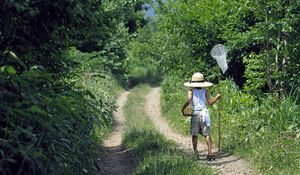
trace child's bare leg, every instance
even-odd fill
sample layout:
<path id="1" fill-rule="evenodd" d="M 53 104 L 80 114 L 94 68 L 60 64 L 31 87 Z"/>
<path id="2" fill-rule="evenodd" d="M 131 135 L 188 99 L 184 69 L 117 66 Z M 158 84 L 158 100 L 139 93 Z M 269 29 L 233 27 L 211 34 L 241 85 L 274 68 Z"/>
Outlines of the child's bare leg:
<path id="1" fill-rule="evenodd" d="M 197 138 L 199 137 L 195 136 L 192 136 L 192 142 L 195 155 L 197 152 L 197 140 L 198 142 Z"/>
<path id="2" fill-rule="evenodd" d="M 208 149 L 208 155 L 212 155 L 212 140 L 209 134 L 208 136 L 207 134 L 206 138 Z"/>

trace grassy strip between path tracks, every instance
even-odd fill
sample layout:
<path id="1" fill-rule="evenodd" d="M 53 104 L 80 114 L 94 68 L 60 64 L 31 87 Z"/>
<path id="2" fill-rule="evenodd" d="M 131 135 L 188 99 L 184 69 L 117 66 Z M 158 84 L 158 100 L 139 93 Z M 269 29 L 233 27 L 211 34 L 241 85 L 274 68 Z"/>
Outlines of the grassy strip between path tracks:
<path id="1" fill-rule="evenodd" d="M 147 115 L 144 108 L 145 95 L 150 91 L 150 87 L 146 85 L 139 85 L 132 90 L 128 97 L 128 100 L 124 108 L 126 120 L 126 127 L 125 132 L 124 143 L 128 148 L 132 148 L 141 159 L 140 163 L 135 172 L 135 174 L 144 174 L 142 175 L 153 174 L 211 174 L 213 173 L 212 169 L 206 166 L 202 165 L 198 163 L 189 156 L 177 149 L 175 143 L 168 140 L 156 130 L 152 122 Z"/>

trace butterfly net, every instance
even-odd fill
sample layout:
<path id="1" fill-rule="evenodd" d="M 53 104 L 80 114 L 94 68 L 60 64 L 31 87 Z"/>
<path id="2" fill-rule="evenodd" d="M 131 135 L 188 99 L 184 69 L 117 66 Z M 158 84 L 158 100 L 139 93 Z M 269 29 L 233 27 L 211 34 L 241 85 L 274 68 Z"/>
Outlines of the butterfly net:
<path id="1" fill-rule="evenodd" d="M 226 59 L 227 55 L 227 51 L 224 45 L 220 44 L 216 44 L 218 45 L 215 45 L 211 51 L 211 56 L 215 59 L 216 59 L 217 62 L 222 71 L 223 74 L 227 71 L 228 67 Z"/>

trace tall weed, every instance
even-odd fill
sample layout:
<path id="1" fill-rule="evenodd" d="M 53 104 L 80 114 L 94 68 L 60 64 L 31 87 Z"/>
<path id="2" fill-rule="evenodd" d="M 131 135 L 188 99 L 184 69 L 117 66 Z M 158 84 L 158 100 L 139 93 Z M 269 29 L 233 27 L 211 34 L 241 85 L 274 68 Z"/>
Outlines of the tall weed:
<path id="1" fill-rule="evenodd" d="M 271 94 L 260 94 L 255 96 L 238 90 L 232 81 L 224 81 L 221 85 L 223 96 L 218 106 L 221 110 L 222 122 L 222 138 L 223 148 L 235 152 L 240 152 L 251 158 L 255 162 L 258 167 L 266 173 L 283 173 L 294 174 L 299 172 L 300 160 L 299 132 L 300 124 L 299 116 L 300 114 L 300 107 L 296 102 L 294 97 L 286 96 L 283 98 L 279 98 Z M 216 107 L 213 111 L 213 115 L 217 116 Z M 217 128 L 216 122 L 214 127 Z"/>

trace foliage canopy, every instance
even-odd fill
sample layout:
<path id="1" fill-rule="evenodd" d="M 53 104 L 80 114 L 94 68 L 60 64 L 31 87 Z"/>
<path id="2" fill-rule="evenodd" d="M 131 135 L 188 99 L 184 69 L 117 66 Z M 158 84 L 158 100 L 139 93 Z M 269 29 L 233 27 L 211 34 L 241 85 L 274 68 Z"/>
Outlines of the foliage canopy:
<path id="1" fill-rule="evenodd" d="M 125 46 L 130 40 L 131 36 L 139 26 L 143 26 L 145 22 L 143 18 L 142 8 L 143 0 L 130 1 L 120 0 L 113 1 L 103 0 L 68 0 L 38 1 L 34 0 L 20 1 L 2 0 L 0 4 L 0 116 L 0 174 L 96 174 L 95 159 L 97 155 L 95 146 L 101 141 L 105 128 L 112 124 L 111 114 L 115 107 L 114 90 L 116 84 L 113 77 L 126 80 L 123 75 L 127 73 L 127 68 L 123 64 L 127 56 Z"/>

